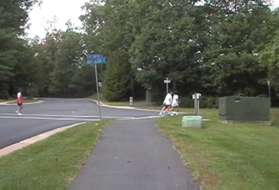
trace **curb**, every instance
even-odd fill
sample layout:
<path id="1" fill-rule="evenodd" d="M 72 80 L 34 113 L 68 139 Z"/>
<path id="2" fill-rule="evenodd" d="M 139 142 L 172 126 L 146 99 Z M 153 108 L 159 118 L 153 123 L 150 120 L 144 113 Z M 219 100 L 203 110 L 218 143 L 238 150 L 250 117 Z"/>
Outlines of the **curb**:
<path id="1" fill-rule="evenodd" d="M 100 101 L 100 106 L 114 109 L 124 109 L 131 110 L 146 111 L 151 111 L 160 113 L 160 110 L 148 109 L 135 107 L 125 106 L 115 106 L 104 104 L 104 103 Z M 98 106 L 98 101 L 93 99 L 88 99 L 88 100 L 93 102 L 97 104 Z M 189 114 L 186 112 L 179 112 L 178 115 Z"/>
<path id="2" fill-rule="evenodd" d="M 110 108 L 117 109 L 121 109 L 134 110 L 143 111 L 147 111 L 160 112 L 160 110 L 148 109 L 135 107 L 125 106 L 115 106 L 104 104 L 104 103 L 100 101 L 100 106 Z M 87 100 L 95 102 L 98 106 L 98 101 L 93 99 L 89 99 Z"/>
<path id="3" fill-rule="evenodd" d="M 62 132 L 66 130 L 80 125 L 85 124 L 85 122 L 80 122 L 82 123 L 77 123 L 72 125 L 66 126 L 49 131 L 24 140 L 14 144 L 1 149 L 0 150 L 0 158 L 4 156 L 6 156 L 14 152 L 22 149 L 26 147 L 36 143 L 40 141 L 44 140 L 54 135 Z"/>
<path id="4" fill-rule="evenodd" d="M 1 102 L 0 105 L 1 107 L 1 105 L 6 106 L 13 106 L 18 104 L 15 103 L 11 103 L 15 101 L 8 101 L 6 102 Z M 28 105 L 37 104 L 43 103 L 45 101 L 40 100 L 39 101 L 27 103 L 24 103 L 24 105 Z"/>
<path id="5" fill-rule="evenodd" d="M 11 105 L 8 103 L 11 103 L 15 101 L 16 100 L 9 100 L 11 101 L 0 102 L 0 105 L 9 105 L 7 104 Z"/>

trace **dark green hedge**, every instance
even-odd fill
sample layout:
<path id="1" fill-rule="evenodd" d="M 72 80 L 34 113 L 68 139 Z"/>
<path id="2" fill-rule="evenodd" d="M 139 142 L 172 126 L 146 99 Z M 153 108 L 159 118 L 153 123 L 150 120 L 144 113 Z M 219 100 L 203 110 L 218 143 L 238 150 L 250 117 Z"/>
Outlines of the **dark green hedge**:
<path id="1" fill-rule="evenodd" d="M 214 97 L 204 96 L 202 98 L 201 96 L 200 103 L 200 108 L 218 108 L 218 97 Z M 188 97 L 181 97 L 180 100 L 180 107 L 194 107 L 194 101 L 191 96 L 186 96 Z"/>

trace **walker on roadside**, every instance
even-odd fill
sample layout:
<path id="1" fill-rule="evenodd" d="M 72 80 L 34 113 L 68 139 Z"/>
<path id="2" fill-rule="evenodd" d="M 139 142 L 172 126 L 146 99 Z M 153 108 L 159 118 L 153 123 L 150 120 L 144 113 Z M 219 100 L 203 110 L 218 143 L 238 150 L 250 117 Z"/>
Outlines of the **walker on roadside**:
<path id="1" fill-rule="evenodd" d="M 170 109 L 166 109 L 166 107 L 164 104 L 161 109 L 159 114 L 161 117 L 168 116 L 173 116 L 178 115 L 178 113 L 174 111 L 173 111 Z"/>
<path id="2" fill-rule="evenodd" d="M 178 95 L 176 94 L 174 94 L 170 92 L 170 93 L 167 94 L 165 98 L 161 109 L 159 115 L 162 116 L 173 116 L 178 115 L 178 113 L 174 111 L 174 108 L 178 107 Z"/>
<path id="3" fill-rule="evenodd" d="M 23 98 L 21 90 L 19 90 L 19 92 L 17 94 L 17 100 L 18 110 L 17 108 L 16 112 L 18 115 L 22 115 L 23 105 Z"/>

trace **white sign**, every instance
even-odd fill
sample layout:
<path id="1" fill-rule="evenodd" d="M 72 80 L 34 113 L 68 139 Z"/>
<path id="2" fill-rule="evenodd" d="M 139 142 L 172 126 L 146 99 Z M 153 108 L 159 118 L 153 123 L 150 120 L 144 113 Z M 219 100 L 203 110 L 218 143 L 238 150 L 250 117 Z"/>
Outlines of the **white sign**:
<path id="1" fill-rule="evenodd" d="M 196 93 L 192 95 L 192 99 L 199 99 L 201 97 L 201 93 Z"/>
<path id="2" fill-rule="evenodd" d="M 172 81 L 167 78 L 168 79 L 164 80 L 165 85 L 166 84 L 171 83 L 171 82 Z"/>
<path id="3" fill-rule="evenodd" d="M 102 88 L 102 82 L 98 82 L 99 87 Z"/>

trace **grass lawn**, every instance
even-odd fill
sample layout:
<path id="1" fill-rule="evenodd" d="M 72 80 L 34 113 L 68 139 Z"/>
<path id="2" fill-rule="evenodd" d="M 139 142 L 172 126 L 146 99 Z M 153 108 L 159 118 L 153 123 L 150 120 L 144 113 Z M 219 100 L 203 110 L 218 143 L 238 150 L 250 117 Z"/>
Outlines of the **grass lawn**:
<path id="1" fill-rule="evenodd" d="M 30 189 L 39 190 L 66 190 L 75 177 L 79 174 L 81 168 L 88 158 L 94 147 L 105 123 L 100 123 L 96 124 L 87 124 L 73 128 L 49 138 L 50 139 L 45 140 L 5 157 L 0 158 L 0 189 L 3 190 L 32 190 Z"/>
<path id="2" fill-rule="evenodd" d="M 175 117 L 169 117 L 163 118 L 159 121 L 159 125 L 162 131 L 172 140 L 192 171 L 196 179 L 203 185 L 204 189 L 213 190 L 217 189 L 228 190 L 279 190 L 279 109 L 272 109 L 273 122 L 273 126 L 266 126 L 259 124 L 223 124 L 218 119 L 218 110 L 201 110 L 204 117 L 211 120 L 204 122 L 203 129 L 181 128 L 181 116 Z M 182 110 L 185 111 L 192 112 L 192 110 Z"/>
<path id="3" fill-rule="evenodd" d="M 104 101 L 102 100 L 103 103 L 107 105 L 116 106 L 130 106 L 128 101 L 119 101 L 115 102 L 111 101 Z"/>
<path id="4" fill-rule="evenodd" d="M 33 98 L 31 99 L 24 99 L 24 103 L 34 103 L 39 101 L 41 99 L 37 98 Z M 16 99 L 12 99 L 14 100 L 9 100 L 7 104 L 16 104 L 17 100 L 16 102 Z"/>
<path id="5" fill-rule="evenodd" d="M 11 99 L 0 99 L 0 103 L 3 102 L 11 101 Z"/>

